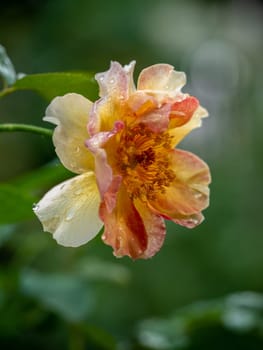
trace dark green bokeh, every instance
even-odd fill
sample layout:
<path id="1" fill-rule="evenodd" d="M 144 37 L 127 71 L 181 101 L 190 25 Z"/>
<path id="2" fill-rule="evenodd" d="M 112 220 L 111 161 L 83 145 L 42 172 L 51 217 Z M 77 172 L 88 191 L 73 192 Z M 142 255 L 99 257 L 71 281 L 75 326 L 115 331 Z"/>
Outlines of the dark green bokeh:
<path id="1" fill-rule="evenodd" d="M 86 246 L 76 249 L 58 247 L 49 234 L 43 232 L 36 217 L 26 222 L 0 228 L 0 347 L 16 349 L 44 348 L 99 349 L 115 349 L 118 342 L 120 349 L 141 348 L 136 337 L 138 326 L 143 319 L 155 317 L 170 318 L 181 307 L 197 301 L 224 297 L 230 293 L 244 291 L 263 293 L 263 235 L 261 224 L 262 173 L 263 81 L 262 59 L 263 51 L 262 6 L 260 2 L 224 1 L 123 1 L 45 0 L 28 2 L 10 1 L 3 4 L 0 13 L 0 43 L 5 46 L 18 72 L 33 73 L 71 71 L 103 71 L 108 69 L 110 60 L 117 60 L 123 64 L 136 59 L 136 76 L 142 68 L 155 63 L 166 62 L 187 73 L 188 81 L 184 91 L 197 96 L 210 113 L 210 118 L 204 120 L 203 127 L 189 135 L 180 147 L 192 151 L 208 162 L 212 171 L 211 205 L 205 212 L 206 221 L 192 231 L 168 223 L 168 234 L 163 248 L 154 258 L 144 261 L 117 260 L 112 255 L 111 249 L 103 244 L 99 236 Z M 10 181 L 51 161 L 55 156 L 51 140 L 34 135 L 13 133 L 0 135 L 1 181 Z M 47 126 L 41 120 L 48 102 L 32 92 L 17 92 L 0 100 L 0 122 L 17 122 Z M 182 345 L 182 349 L 210 349 L 215 340 L 219 349 L 243 349 L 240 344 L 243 338 L 251 343 L 249 349 L 263 349 L 262 318 L 260 318 L 261 330 L 235 334 L 236 339 L 218 322 L 193 335 L 193 344 Z M 65 176 L 59 173 L 44 184 L 35 195 L 40 198 L 41 194 Z"/>

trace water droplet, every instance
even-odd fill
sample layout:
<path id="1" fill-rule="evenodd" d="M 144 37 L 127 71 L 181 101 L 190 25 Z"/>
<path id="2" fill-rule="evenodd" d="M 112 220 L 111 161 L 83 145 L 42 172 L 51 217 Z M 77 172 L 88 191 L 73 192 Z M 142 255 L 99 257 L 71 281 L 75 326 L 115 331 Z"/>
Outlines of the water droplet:
<path id="1" fill-rule="evenodd" d="M 109 83 L 112 84 L 116 81 L 114 79 L 110 79 Z"/>
<path id="2" fill-rule="evenodd" d="M 84 191 L 82 189 L 78 189 L 74 192 L 75 195 L 79 195 Z"/>
<path id="3" fill-rule="evenodd" d="M 120 100 L 124 100 L 124 96 L 122 95 L 120 95 L 119 98 Z"/>
<path id="4" fill-rule="evenodd" d="M 104 80 L 104 76 L 100 76 L 99 79 L 101 82 Z"/>
<path id="5" fill-rule="evenodd" d="M 196 198 L 198 199 L 202 197 L 202 194 L 200 193 L 196 193 L 195 195 L 195 199 Z"/>
<path id="6" fill-rule="evenodd" d="M 103 241 L 106 240 L 106 235 L 104 233 L 101 238 L 102 238 Z"/>
<path id="7" fill-rule="evenodd" d="M 35 203 L 33 204 L 33 208 L 32 208 L 34 212 L 38 211 L 39 207 L 39 205 Z"/>
<path id="8" fill-rule="evenodd" d="M 197 225 L 199 221 L 196 219 L 189 219 L 188 222 L 188 224 L 193 225 Z"/>
<path id="9" fill-rule="evenodd" d="M 76 154 L 77 153 L 80 151 L 80 147 L 76 147 L 75 150 Z"/>
<path id="10" fill-rule="evenodd" d="M 65 221 L 66 219 L 66 221 L 70 221 L 74 218 L 75 212 L 72 210 L 70 210 L 67 214 Z"/>

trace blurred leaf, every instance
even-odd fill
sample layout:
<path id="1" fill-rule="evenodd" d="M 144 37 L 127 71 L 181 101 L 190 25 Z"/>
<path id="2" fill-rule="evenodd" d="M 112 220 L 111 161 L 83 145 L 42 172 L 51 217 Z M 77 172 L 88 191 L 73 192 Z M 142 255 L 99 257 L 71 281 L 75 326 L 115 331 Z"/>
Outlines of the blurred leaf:
<path id="1" fill-rule="evenodd" d="M 11 61 L 6 52 L 5 48 L 1 45 L 0 46 L 0 75 L 3 79 L 4 83 L 4 86 L 8 86 L 14 84 L 16 80 L 16 73 L 13 65 Z"/>
<path id="2" fill-rule="evenodd" d="M 64 318 L 74 322 L 83 320 L 89 315 L 93 308 L 94 300 L 93 295 L 88 285 L 81 279 L 74 276 L 62 274 L 45 274 L 32 270 L 25 270 L 21 275 L 21 290 L 27 295 L 33 297 L 49 309 L 59 314 Z"/>
<path id="3" fill-rule="evenodd" d="M 260 325 L 261 331 L 263 331 L 263 296 L 259 294 L 250 292 L 245 292 L 232 295 L 226 299 L 226 308 L 224 313 L 222 319 L 224 326 L 235 331 L 241 332 L 246 332 L 255 329 Z"/>
<path id="4" fill-rule="evenodd" d="M 116 350 L 116 342 L 114 338 L 111 334 L 100 328 L 96 326 L 85 323 L 80 324 L 75 324 L 71 325 L 70 330 L 70 335 L 71 347 L 69 348 L 76 349 L 82 349 L 86 348 L 84 344 L 88 339 L 88 344 L 86 344 L 88 349 L 93 348 L 91 349 L 106 350 Z"/>
<path id="5" fill-rule="evenodd" d="M 71 177 L 72 173 L 65 168 L 57 159 L 45 165 L 44 166 L 13 180 L 12 180 L 11 184 L 16 186 L 20 188 L 25 191 L 32 193 L 38 192 L 42 189 L 51 186 Z"/>
<path id="6" fill-rule="evenodd" d="M 15 179 L 8 183 L 4 183 L 0 184 L 0 202 L 3 204 L 0 212 L 0 224 L 9 224 L 34 217 L 32 209 L 33 203 L 39 200 L 44 188 L 46 191 L 54 184 L 56 184 L 70 177 L 73 174 L 56 161 L 50 163 L 39 169 L 35 170 L 30 173 Z"/>
<path id="7" fill-rule="evenodd" d="M 48 100 L 50 100 L 55 97 L 64 95 L 64 94 L 72 92 L 81 94 L 85 96 L 91 100 L 95 100 L 98 95 L 98 86 L 94 78 L 94 74 L 87 72 L 66 72 L 64 73 L 61 72 L 57 73 L 48 73 L 29 75 L 23 77 L 17 80 L 13 86 L 4 90 L 0 93 L 0 97 L 11 93 L 18 90 L 32 90 L 38 93 Z"/>
<path id="8" fill-rule="evenodd" d="M 10 239 L 15 231 L 16 225 L 1 225 L 0 228 L 0 247 L 8 240 Z"/>
<path id="9" fill-rule="evenodd" d="M 32 205 L 34 201 L 34 197 L 30 195 L 26 192 L 21 190 L 21 188 L 7 184 L 0 184 L 0 201 L 1 205 L 0 218 L 0 224 L 8 224 L 16 222 L 22 220 L 27 219 L 33 216 Z"/>
<path id="10" fill-rule="evenodd" d="M 200 342 L 205 346 L 209 333 L 209 337 L 215 345 L 214 349 L 221 348 L 216 346 L 218 333 L 213 330 L 218 329 L 220 332 L 220 339 L 224 338 L 223 332 L 230 334 L 237 337 L 241 334 L 249 335 L 249 332 L 258 331 L 258 336 L 261 340 L 260 344 L 263 346 L 263 295 L 250 292 L 245 292 L 234 294 L 225 298 L 206 302 L 198 302 L 179 310 L 169 317 L 165 319 L 151 319 L 143 321 L 139 324 L 138 331 L 138 340 L 141 345 L 151 349 L 192 349 L 199 348 Z M 196 348 L 195 340 L 199 342 Z"/>
<path id="11" fill-rule="evenodd" d="M 87 277 L 90 279 L 97 281 L 106 281 L 115 283 L 125 285 L 130 282 L 131 275 L 129 269 L 125 266 L 110 262 L 103 261 L 95 258 L 82 258 L 78 263 L 76 267 L 76 271 L 75 273 L 81 275 L 79 276 Z"/>

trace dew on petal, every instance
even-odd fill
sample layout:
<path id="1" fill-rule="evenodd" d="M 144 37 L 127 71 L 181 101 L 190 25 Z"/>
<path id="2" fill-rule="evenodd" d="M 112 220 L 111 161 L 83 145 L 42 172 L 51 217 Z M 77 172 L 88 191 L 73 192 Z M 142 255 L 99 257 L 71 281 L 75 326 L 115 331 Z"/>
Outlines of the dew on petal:
<path id="1" fill-rule="evenodd" d="M 36 212 L 38 211 L 39 207 L 39 205 L 35 203 L 33 205 L 33 211 Z"/>
<path id="2" fill-rule="evenodd" d="M 75 216 L 75 212 L 71 210 L 72 211 L 69 211 L 67 215 L 65 220 L 67 221 L 71 221 L 74 217 Z"/>
<path id="3" fill-rule="evenodd" d="M 79 195 L 84 192 L 83 191 L 82 189 L 81 189 L 79 189 L 75 191 L 74 193 L 75 195 Z"/>

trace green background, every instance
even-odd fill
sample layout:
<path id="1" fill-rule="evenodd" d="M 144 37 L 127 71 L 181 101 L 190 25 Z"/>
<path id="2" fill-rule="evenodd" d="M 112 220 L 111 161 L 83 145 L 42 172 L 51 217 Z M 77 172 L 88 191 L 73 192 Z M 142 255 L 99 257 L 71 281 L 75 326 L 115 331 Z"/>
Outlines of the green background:
<path id="1" fill-rule="evenodd" d="M 48 189 L 70 175 L 57 164 L 51 139 L 24 133 L 0 133 L 0 199 L 1 203 L 0 250 L 0 348 L 7 349 L 183 349 L 263 349 L 263 231 L 261 225 L 263 156 L 263 126 L 262 105 L 263 7 L 260 1 L 138 1 L 67 0 L 9 1 L 1 3 L 0 16 L 0 42 L 7 50 L 17 72 L 28 74 L 69 71 L 73 73 L 82 71 L 97 72 L 107 70 L 112 59 L 127 65 L 132 59 L 137 61 L 135 76 L 146 66 L 162 62 L 174 65 L 175 69 L 185 71 L 189 80 L 184 90 L 198 97 L 210 114 L 201 128 L 190 134 L 179 147 L 196 153 L 210 165 L 213 180 L 211 187 L 211 205 L 204 213 L 206 219 L 199 227 L 189 230 L 168 222 L 166 242 L 160 252 L 151 260 L 139 261 L 113 258 L 111 248 L 103 244 L 99 236 L 87 245 L 77 249 L 64 248 L 57 245 L 49 234 L 43 232 L 40 224 L 30 208 Z M 50 127 L 41 120 L 49 101 L 31 91 L 18 91 L 0 99 L 0 123 L 28 123 L 45 127 Z M 92 99 L 97 95 L 94 88 Z"/>

